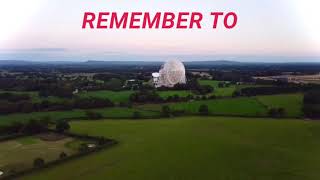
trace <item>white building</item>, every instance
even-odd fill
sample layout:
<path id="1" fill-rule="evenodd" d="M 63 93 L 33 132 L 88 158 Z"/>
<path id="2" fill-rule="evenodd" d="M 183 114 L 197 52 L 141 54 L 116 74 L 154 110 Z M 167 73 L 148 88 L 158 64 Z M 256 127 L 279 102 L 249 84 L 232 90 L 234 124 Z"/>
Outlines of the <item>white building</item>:
<path id="1" fill-rule="evenodd" d="M 172 87 L 177 84 L 185 84 L 186 82 L 186 75 L 185 68 L 182 62 L 178 60 L 169 60 L 171 61 L 167 61 L 164 65 L 162 65 L 160 70 L 159 71 L 159 72 L 152 73 L 153 81 L 155 87 L 163 87 L 161 86 L 168 87 Z"/>

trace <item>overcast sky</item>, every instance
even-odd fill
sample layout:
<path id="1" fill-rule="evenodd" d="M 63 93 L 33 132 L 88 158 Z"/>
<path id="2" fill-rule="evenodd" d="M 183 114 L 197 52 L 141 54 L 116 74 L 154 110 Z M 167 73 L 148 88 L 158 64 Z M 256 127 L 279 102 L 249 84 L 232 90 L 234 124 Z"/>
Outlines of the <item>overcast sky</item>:
<path id="1" fill-rule="evenodd" d="M 99 0 L 6 0 L 0 0 L 0 60 L 29 60 L 42 61 L 71 60 L 75 61 L 96 60 L 164 60 L 171 58 L 178 58 L 182 60 L 228 60 L 269 62 L 274 61 L 320 61 L 320 21 L 319 0 L 261 0 L 257 1 L 251 0 L 203 0 L 199 1 L 191 0 L 172 0 L 168 1 L 158 0 L 119 0 L 115 1 Z M 119 13 L 126 11 L 170 12 L 189 11 L 198 11 L 203 13 L 205 17 L 203 24 L 203 29 L 183 30 L 132 30 L 128 29 L 122 30 L 93 30 L 81 28 L 83 15 L 87 11 L 95 12 L 104 11 L 115 11 Z M 211 29 L 212 23 L 208 12 L 221 11 L 225 12 L 232 11 L 236 12 L 238 16 L 238 23 L 236 29 L 228 30 L 221 27 L 215 30 Z"/>

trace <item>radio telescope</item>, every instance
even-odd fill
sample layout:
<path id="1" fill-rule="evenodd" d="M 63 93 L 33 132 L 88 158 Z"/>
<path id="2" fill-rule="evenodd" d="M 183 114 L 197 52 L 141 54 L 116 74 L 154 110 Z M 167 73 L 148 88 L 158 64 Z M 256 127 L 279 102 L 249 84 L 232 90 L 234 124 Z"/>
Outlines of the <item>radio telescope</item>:
<path id="1" fill-rule="evenodd" d="M 163 65 L 162 66 L 159 72 L 160 73 L 153 73 L 153 80 L 156 88 L 157 87 L 162 87 L 160 86 L 168 87 L 172 87 L 177 84 L 184 84 L 186 83 L 185 68 L 182 62 L 178 60 L 169 60 Z"/>

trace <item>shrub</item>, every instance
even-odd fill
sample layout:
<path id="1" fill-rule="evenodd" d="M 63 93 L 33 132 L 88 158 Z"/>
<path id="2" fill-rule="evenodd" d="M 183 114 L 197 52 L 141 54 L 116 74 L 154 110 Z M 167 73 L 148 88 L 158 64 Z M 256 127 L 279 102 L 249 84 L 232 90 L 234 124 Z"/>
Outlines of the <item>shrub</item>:
<path id="1" fill-rule="evenodd" d="M 79 149 L 78 149 L 80 153 L 85 153 L 89 151 L 89 148 L 87 144 L 86 143 L 82 143 L 81 145 L 80 143 Z"/>
<path id="2" fill-rule="evenodd" d="M 33 166 L 36 168 L 40 168 L 44 166 L 45 165 L 45 161 L 41 158 L 36 158 L 35 160 L 34 158 Z"/>
<path id="3" fill-rule="evenodd" d="M 61 133 L 66 131 L 70 129 L 70 126 L 68 122 L 64 120 L 59 120 L 61 121 L 57 121 L 56 126 L 56 130 Z"/>
<path id="4" fill-rule="evenodd" d="M 171 115 L 171 111 L 169 106 L 165 105 L 163 106 L 162 107 L 162 115 L 165 117 L 170 117 Z"/>
<path id="5" fill-rule="evenodd" d="M 133 114 L 132 118 L 134 119 L 138 119 L 141 118 L 141 113 L 137 111 L 134 111 Z"/>
<path id="6" fill-rule="evenodd" d="M 285 109 L 281 108 L 271 108 L 268 113 L 269 115 L 270 116 L 275 118 L 278 117 L 283 117 L 285 114 Z"/>
<path id="7" fill-rule="evenodd" d="M 86 115 L 88 119 L 95 119 L 93 120 L 102 119 L 103 118 L 102 114 L 98 113 L 99 112 L 90 111 L 86 111 Z"/>
<path id="8" fill-rule="evenodd" d="M 65 152 L 61 152 L 59 156 L 60 159 L 63 159 L 67 157 L 67 154 Z"/>
<path id="9" fill-rule="evenodd" d="M 200 106 L 198 112 L 199 110 L 199 114 L 204 115 L 208 115 L 209 113 L 209 109 L 207 105 L 204 104 Z"/>

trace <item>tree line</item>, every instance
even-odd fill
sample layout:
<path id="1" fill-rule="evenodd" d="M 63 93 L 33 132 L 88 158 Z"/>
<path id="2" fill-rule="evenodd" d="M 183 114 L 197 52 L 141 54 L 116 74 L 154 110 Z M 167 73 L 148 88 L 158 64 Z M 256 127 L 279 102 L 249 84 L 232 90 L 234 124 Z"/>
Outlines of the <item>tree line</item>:
<path id="1" fill-rule="evenodd" d="M 315 91 L 310 91 L 305 93 L 304 95 L 303 104 L 303 111 L 306 117 L 312 118 L 316 118 L 319 119 L 320 117 L 320 91 L 314 90 Z"/>
<path id="2" fill-rule="evenodd" d="M 83 98 L 75 97 L 77 98 L 70 99 L 66 99 L 62 101 L 58 101 L 52 102 L 53 101 L 44 100 L 40 102 L 24 101 L 26 100 L 14 102 L 0 100 L 0 114 L 21 113 L 27 113 L 45 111 L 71 110 L 72 109 L 90 109 L 97 108 L 110 107 L 114 107 L 115 105 L 112 101 L 106 98 L 102 99 L 103 98 L 97 98 L 93 97 L 87 98 Z"/>

